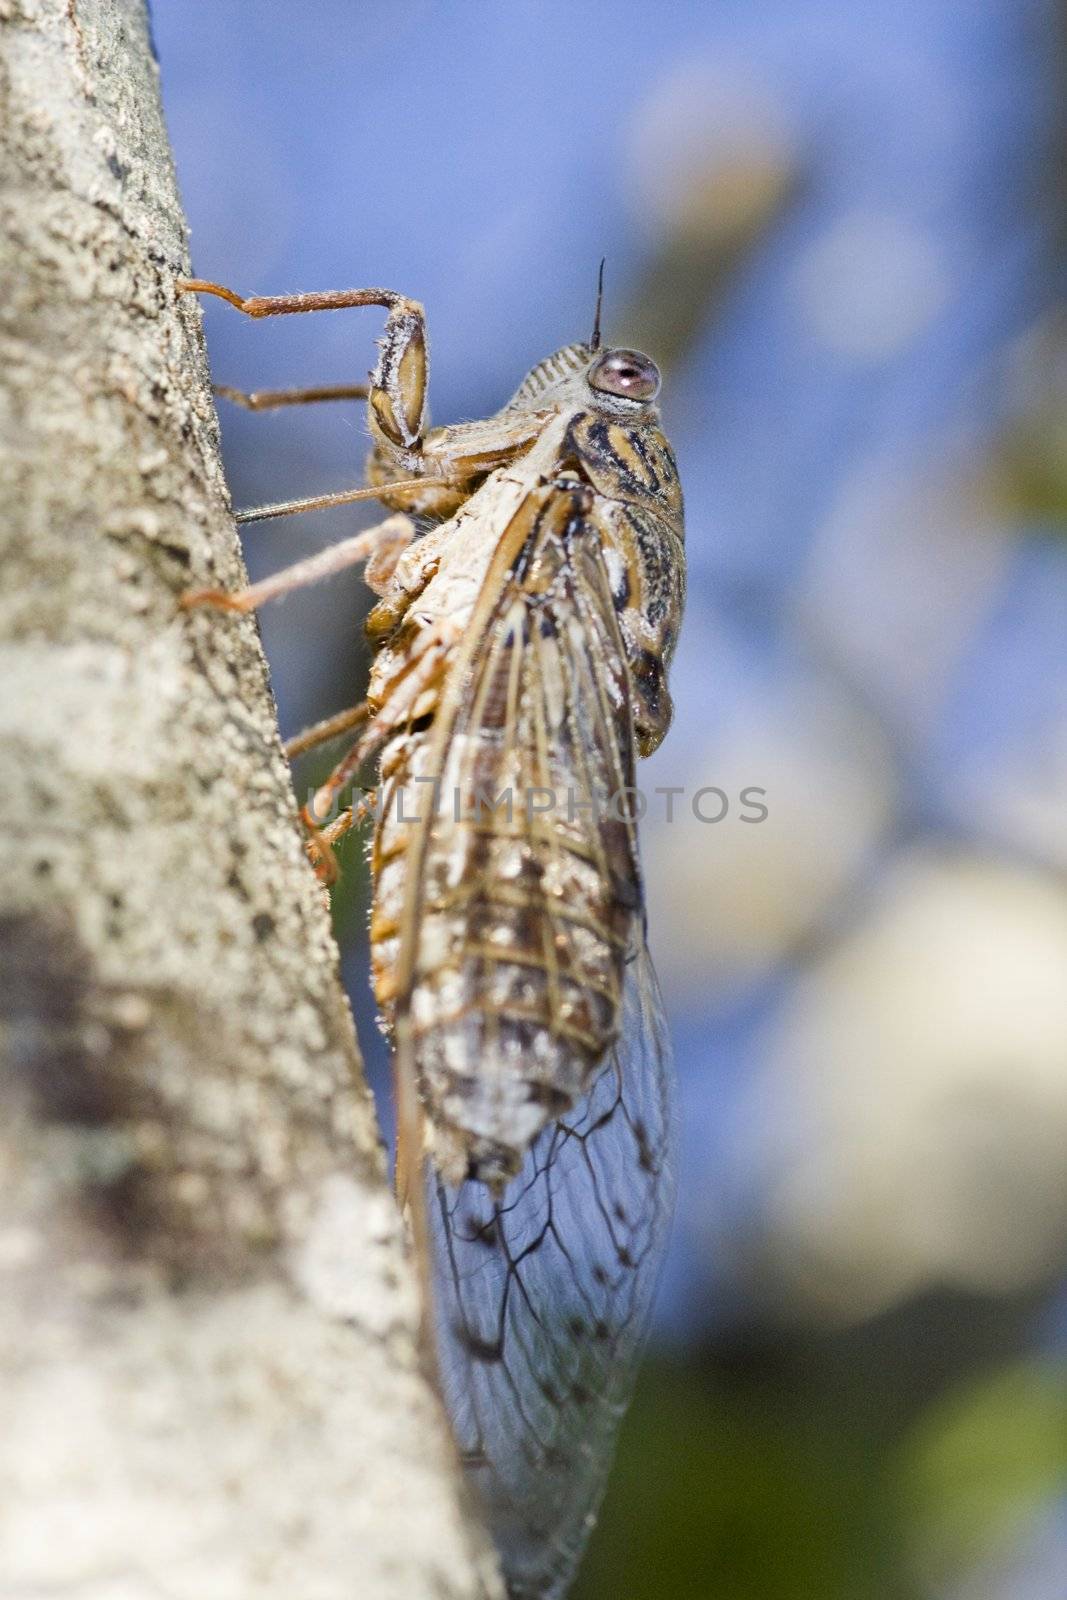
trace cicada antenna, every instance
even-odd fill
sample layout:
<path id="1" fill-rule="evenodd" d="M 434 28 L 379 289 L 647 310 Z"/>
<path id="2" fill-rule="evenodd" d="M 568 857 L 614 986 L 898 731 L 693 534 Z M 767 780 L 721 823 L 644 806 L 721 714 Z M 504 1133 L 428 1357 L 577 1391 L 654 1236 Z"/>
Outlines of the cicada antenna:
<path id="1" fill-rule="evenodd" d="M 590 349 L 595 352 L 601 347 L 601 314 L 603 294 L 604 273 L 606 258 L 604 256 L 599 264 L 597 286 L 597 293 L 593 329 L 590 341 Z"/>

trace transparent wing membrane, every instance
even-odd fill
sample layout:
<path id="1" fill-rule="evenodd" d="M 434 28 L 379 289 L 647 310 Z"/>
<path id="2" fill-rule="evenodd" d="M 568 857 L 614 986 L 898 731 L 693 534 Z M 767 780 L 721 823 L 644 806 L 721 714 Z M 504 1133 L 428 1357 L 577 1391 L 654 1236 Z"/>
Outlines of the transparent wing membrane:
<path id="1" fill-rule="evenodd" d="M 672 1073 L 667 1029 L 652 964 L 643 945 L 625 971 L 621 1035 L 587 1094 L 570 1113 L 541 1130 L 518 1174 L 498 1197 L 476 1180 L 453 1187 L 428 1178 L 435 1308 L 441 1377 L 458 1444 L 503 1561 L 511 1596 L 547 1600 L 564 1593 L 593 1524 L 645 1336 L 673 1201 Z"/>

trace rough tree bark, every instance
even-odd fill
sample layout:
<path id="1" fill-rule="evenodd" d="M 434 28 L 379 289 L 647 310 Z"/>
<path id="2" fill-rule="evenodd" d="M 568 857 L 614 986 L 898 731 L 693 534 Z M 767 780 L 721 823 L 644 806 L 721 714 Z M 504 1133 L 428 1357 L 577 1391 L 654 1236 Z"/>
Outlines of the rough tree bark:
<path id="1" fill-rule="evenodd" d="M 195 1599 L 403 1600 L 497 1594 L 485 1548 L 465 1517 L 443 1422 L 416 1360 L 416 1305 L 322 899 L 305 859 L 254 622 L 178 613 L 175 597 L 191 583 L 241 581 L 242 569 L 222 477 L 197 304 L 173 293 L 189 262 L 141 0 L 0 0 L 0 140 L 2 596 L 0 600 L 0 1023 L 0 1594 Z"/>

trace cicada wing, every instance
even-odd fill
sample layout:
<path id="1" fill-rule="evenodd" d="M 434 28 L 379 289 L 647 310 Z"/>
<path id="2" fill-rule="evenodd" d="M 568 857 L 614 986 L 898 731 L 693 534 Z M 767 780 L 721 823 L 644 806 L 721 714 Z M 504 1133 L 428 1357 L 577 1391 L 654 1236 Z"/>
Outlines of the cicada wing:
<path id="1" fill-rule="evenodd" d="M 543 1600 L 565 1593 L 592 1527 L 643 1345 L 674 1200 L 673 1077 L 668 1033 L 652 963 L 642 942 L 625 973 L 621 1033 L 588 1092 L 570 1112 L 541 1130 L 519 1173 L 498 1197 L 476 1180 L 451 1187 L 428 1177 L 435 1318 L 441 1381 L 458 1445 L 499 1551 L 511 1596 Z"/>
<path id="2" fill-rule="evenodd" d="M 431 1150 L 429 1173 L 410 1209 L 417 1253 L 427 1284 L 441 1386 L 459 1446 L 502 1558 L 512 1596 L 543 1599 L 564 1593 L 592 1526 L 647 1325 L 673 1192 L 668 1034 L 643 932 L 643 905 L 635 821 L 613 798 L 634 783 L 633 693 L 614 600 L 584 486 L 554 483 L 532 489 L 503 536 L 427 736 L 424 771 L 440 781 L 442 803 L 424 812 L 402 853 L 406 890 L 397 943 L 394 1039 L 402 1114 L 417 1083 L 426 1141 L 413 1114 L 399 1153 Z M 583 804 L 484 816 L 471 797 L 508 788 L 522 795 L 573 796 Z M 503 1190 L 456 1172 L 478 1170 L 489 1146 L 522 1160 Z M 418 1158 L 402 1162 L 402 1194 Z M 580 1048 L 560 1047 L 578 1033 Z"/>
<path id="3" fill-rule="evenodd" d="M 486 584 L 423 747 L 418 782 L 437 781 L 438 797 L 413 829 L 392 828 L 380 882 L 403 871 L 406 901 L 396 929 L 396 1060 L 416 1077 L 438 1164 L 453 1180 L 471 1168 L 486 1178 L 509 1173 L 540 1128 L 583 1093 L 618 1032 L 624 960 L 641 935 L 642 896 L 636 826 L 627 798 L 635 778 L 629 668 L 596 526 L 585 513 L 586 490 L 549 485 L 530 492 L 502 545 L 507 558 Z"/>

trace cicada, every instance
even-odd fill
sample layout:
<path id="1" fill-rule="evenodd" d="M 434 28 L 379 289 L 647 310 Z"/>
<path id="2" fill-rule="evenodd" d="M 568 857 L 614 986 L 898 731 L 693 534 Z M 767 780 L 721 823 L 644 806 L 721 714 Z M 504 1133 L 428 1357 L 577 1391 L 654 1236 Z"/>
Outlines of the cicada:
<path id="1" fill-rule="evenodd" d="M 659 423 L 659 371 L 641 352 L 600 346 L 599 307 L 591 340 L 567 345 L 533 367 L 504 408 L 484 421 L 427 426 L 428 347 L 422 306 L 385 289 L 250 299 L 198 279 L 180 287 L 218 295 L 252 317 L 376 304 L 388 313 L 369 385 L 232 397 L 256 408 L 309 399 L 365 396 L 372 444 L 365 488 L 240 514 L 239 521 L 374 496 L 393 513 L 380 525 L 237 595 L 202 589 L 186 599 L 241 610 L 360 559 L 377 600 L 366 625 L 374 656 L 367 701 L 297 741 L 297 749 L 351 726 L 357 738 L 305 811 L 319 868 L 326 873 L 333 841 L 368 814 L 362 803 L 329 817 L 339 793 L 372 758 L 379 768 L 372 840 L 371 946 L 375 997 L 393 1046 L 398 1104 L 397 1183 L 423 1267 L 437 1372 L 458 1448 L 499 1550 L 512 1597 L 563 1595 L 597 1514 L 614 1440 L 643 1343 L 673 1200 L 672 1079 L 668 1034 L 648 949 L 635 806 L 635 761 L 657 749 L 672 717 L 667 675 L 684 603 L 683 505 L 675 459 Z"/>

